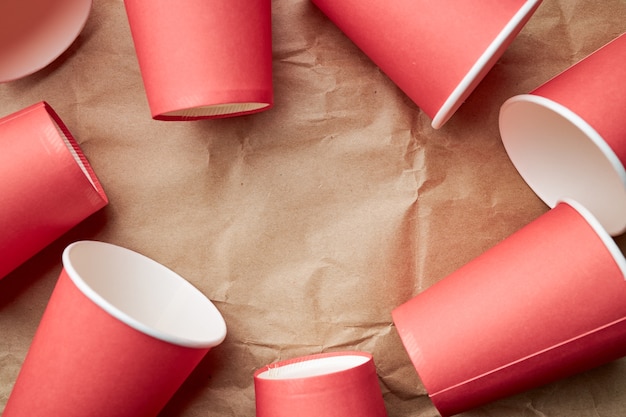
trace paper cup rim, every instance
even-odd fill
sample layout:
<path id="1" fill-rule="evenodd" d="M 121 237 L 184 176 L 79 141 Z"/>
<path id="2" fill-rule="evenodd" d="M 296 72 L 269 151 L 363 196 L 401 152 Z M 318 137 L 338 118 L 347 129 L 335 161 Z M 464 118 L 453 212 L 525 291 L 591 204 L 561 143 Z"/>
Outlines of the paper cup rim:
<path id="1" fill-rule="evenodd" d="M 559 199 L 571 198 L 585 204 L 577 195 L 557 195 L 552 191 L 542 189 L 539 184 L 534 183 L 530 173 L 520 167 L 517 157 L 510 148 L 512 142 L 507 130 L 506 114 L 513 106 L 520 103 L 533 105 L 550 112 L 567 122 L 600 151 L 621 184 L 621 191 L 624 195 L 622 203 L 614 201 L 610 204 L 620 205 L 621 209 L 616 209 L 616 213 L 610 218 L 608 222 L 596 215 L 610 235 L 618 235 L 626 230 L 626 214 L 620 217 L 618 213 L 626 213 L 626 169 L 616 154 L 596 130 L 580 116 L 565 106 L 548 98 L 532 93 L 516 95 L 510 98 L 503 103 L 500 109 L 499 123 L 501 138 L 506 151 L 519 173 L 537 195 L 541 199 L 549 206 L 553 207 Z"/>
<path id="2" fill-rule="evenodd" d="M 106 312 L 123 323 L 140 332 L 156 339 L 176 345 L 193 348 L 210 348 L 218 345 L 226 338 L 226 325 L 222 316 L 213 303 L 200 292 L 195 286 L 173 271 L 145 255 L 117 245 L 98 241 L 78 241 L 67 246 L 62 255 L 63 267 L 70 279 L 84 295 Z M 197 338 L 192 338 L 160 330 L 133 317 L 97 292 L 91 285 L 82 278 L 80 273 L 75 269 L 72 260 L 72 253 L 77 247 L 87 245 L 100 246 L 108 250 L 117 252 L 121 256 L 132 257 L 143 264 L 156 269 L 169 279 L 174 280 L 183 287 L 185 291 L 192 293 L 202 298 L 212 326 L 216 327 L 216 330 L 212 331 L 210 336 Z"/>
<path id="3" fill-rule="evenodd" d="M 626 259 L 624 255 L 617 244 L 600 222 L 584 205 L 573 199 L 569 198 L 558 199 L 557 205 L 560 203 L 567 204 L 580 214 L 594 231 L 598 237 L 602 242 L 614 260 L 617 266 L 620 270 L 625 280 L 626 280 Z"/>
<path id="4" fill-rule="evenodd" d="M 358 351 L 344 351 L 340 352 L 332 352 L 316 354 L 283 360 L 265 366 L 255 371 L 254 376 L 255 379 L 267 381 L 277 381 L 304 380 L 327 377 L 330 375 L 342 374 L 367 365 L 374 358 L 370 353 Z M 317 369 L 315 365 L 323 365 Z M 286 372 L 280 376 L 280 371 Z"/>
<path id="5" fill-rule="evenodd" d="M 507 41 L 516 35 L 516 33 L 524 23 L 527 17 L 543 0 L 527 0 L 524 4 L 509 21 L 474 64 L 448 97 L 432 119 L 431 126 L 435 129 L 441 128 L 452 116 L 461 105 L 467 96 L 469 91 L 485 71 L 489 69 L 488 65 L 501 48 L 503 48 Z"/>
<path id="6" fill-rule="evenodd" d="M 81 4 L 85 7 L 80 10 L 73 22 L 73 26 L 66 29 L 67 35 L 64 39 L 56 44 L 54 49 L 51 49 L 49 53 L 41 56 L 37 63 L 29 66 L 20 72 L 4 76 L 0 69 L 0 84 L 17 80 L 28 76 L 44 68 L 49 65 L 62 55 L 75 41 L 83 30 L 86 24 L 93 5 L 93 0 L 82 0 Z M 4 60 L 0 58 L 0 63 Z"/>

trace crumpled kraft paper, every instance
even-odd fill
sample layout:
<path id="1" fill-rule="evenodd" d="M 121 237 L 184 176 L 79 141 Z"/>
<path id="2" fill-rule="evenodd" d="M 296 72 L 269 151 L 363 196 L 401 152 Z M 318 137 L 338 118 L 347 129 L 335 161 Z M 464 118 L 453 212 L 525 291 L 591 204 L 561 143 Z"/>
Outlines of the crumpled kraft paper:
<path id="1" fill-rule="evenodd" d="M 111 203 L 0 281 L 0 411 L 5 404 L 61 268 L 60 254 L 66 245 L 78 239 L 96 239 L 125 246 L 161 262 L 193 283 L 216 304 L 226 320 L 229 332 L 224 343 L 210 352 L 161 413 L 161 417 L 254 416 L 253 371 L 269 363 L 302 355 L 341 350 L 361 350 L 373 353 L 388 413 L 395 417 L 437 416 L 391 322 L 391 310 L 444 277 L 547 210 L 514 170 L 501 144 L 497 121 L 499 106 L 512 95 L 528 92 L 626 30 L 626 1 L 545 0 L 522 32 L 462 107 L 441 130 L 432 130 L 429 119 L 308 0 L 276 0 L 272 1 L 274 108 L 260 114 L 228 119 L 191 122 L 158 122 L 151 119 L 122 0 L 96 0 L 86 27 L 72 47 L 50 66 L 24 79 L 0 85 L 0 114 L 6 115 L 43 99 L 51 104 L 78 141 L 102 183 Z M 467 417 L 548 415 L 557 416 L 621 415 L 626 404 L 626 363 L 626 359 L 462 414 Z M 626 240 L 620 235 L 617 242 L 625 249 Z"/>

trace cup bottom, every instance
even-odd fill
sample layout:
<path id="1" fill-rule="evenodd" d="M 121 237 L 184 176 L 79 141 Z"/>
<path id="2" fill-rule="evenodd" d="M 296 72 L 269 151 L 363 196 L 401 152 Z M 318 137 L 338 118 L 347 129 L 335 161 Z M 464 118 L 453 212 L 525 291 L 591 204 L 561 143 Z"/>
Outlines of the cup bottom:
<path id="1" fill-rule="evenodd" d="M 193 107 L 175 110 L 153 116 L 157 120 L 194 120 L 229 117 L 256 113 L 266 109 L 272 105 L 270 103 L 249 102 L 251 103 L 230 103 Z"/>

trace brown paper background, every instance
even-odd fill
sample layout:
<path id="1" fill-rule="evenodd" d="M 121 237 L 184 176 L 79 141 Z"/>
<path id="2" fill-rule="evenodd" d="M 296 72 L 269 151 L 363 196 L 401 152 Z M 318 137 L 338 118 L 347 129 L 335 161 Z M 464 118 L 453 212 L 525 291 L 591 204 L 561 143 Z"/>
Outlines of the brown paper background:
<path id="1" fill-rule="evenodd" d="M 308 0 L 272 0 L 275 108 L 255 115 L 214 121 L 160 122 L 151 120 L 122 0 L 95 0 L 87 25 L 73 46 L 50 66 L 24 79 L 0 85 L 0 115 L 4 116 L 43 99 L 52 105 L 81 145 L 110 198 L 110 205 L 69 232 L 0 282 L 0 406 L 2 410 L 59 273 L 61 252 L 68 243 L 82 239 L 96 239 L 128 247 L 163 263 L 193 283 L 217 305 L 229 325 L 225 343 L 212 350 L 163 411 L 161 417 L 254 416 L 253 370 L 275 361 L 318 352 L 353 349 L 373 352 L 389 416 L 437 416 L 400 342 L 391 321 L 390 310 L 442 278 L 548 209 L 522 181 L 506 156 L 499 136 L 497 118 L 500 104 L 509 97 L 529 91 L 626 30 L 626 0 L 545 0 L 523 31 L 459 111 L 438 132 L 430 128 L 430 120 Z M 463 416 L 622 416 L 626 407 L 626 358 L 585 373 L 467 412 Z M 626 239 L 618 237 L 621 248 L 626 247 Z"/>

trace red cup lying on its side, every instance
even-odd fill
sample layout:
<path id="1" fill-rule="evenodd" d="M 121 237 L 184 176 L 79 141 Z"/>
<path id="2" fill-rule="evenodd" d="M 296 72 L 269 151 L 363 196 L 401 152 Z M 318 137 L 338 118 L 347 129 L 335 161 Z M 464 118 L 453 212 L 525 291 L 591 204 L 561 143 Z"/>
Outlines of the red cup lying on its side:
<path id="1" fill-rule="evenodd" d="M 539 6 L 541 0 L 448 0 L 444 1 L 416 0 L 312 0 L 373 62 L 431 118 L 433 128 L 440 128 L 456 111 L 490 70 Z"/>
<path id="2" fill-rule="evenodd" d="M 305 356 L 268 365 L 256 371 L 254 377 L 257 417 L 355 417 L 386 417 L 387 415 L 372 356 L 365 352 L 348 351 Z"/>
<path id="3" fill-rule="evenodd" d="M 450 416 L 501 398 L 595 367 L 626 355 L 626 260 L 615 243 L 592 215 L 578 203 L 561 202 L 553 208 L 489 250 L 393 311 L 392 316 L 403 343 L 432 401 L 443 416 Z"/>
<path id="4" fill-rule="evenodd" d="M 499 123 L 502 141 L 511 160 L 525 181 L 542 200 L 552 207 L 562 198 L 571 198 L 577 200 L 593 213 L 612 236 L 626 232 L 626 124 L 624 120 L 626 105 L 626 35 L 625 33 L 528 94 L 512 97 L 501 106 Z"/>
<path id="5" fill-rule="evenodd" d="M 74 417 L 145 417 L 156 416 L 208 351 L 222 342 L 226 334 L 226 325 L 218 310 L 202 293 L 177 274 L 147 257 L 115 245 L 92 241 L 83 241 L 70 244 L 63 253 L 63 268 L 6 405 L 3 417 L 48 417 L 53 416 Z"/>
<path id="6" fill-rule="evenodd" d="M 59 57 L 75 40 L 83 29 L 89 15 L 92 5 L 92 0 L 1 0 L 0 5 L 0 83 L 11 81 L 27 76 L 45 67 Z"/>
<path id="7" fill-rule="evenodd" d="M 47 103 L 41 102 L 0 119 L 0 195 L 2 199 L 0 206 L 0 279 L 83 220 L 106 205 L 108 200 L 95 174 L 76 141 L 59 117 Z"/>
<path id="8" fill-rule="evenodd" d="M 182 2 L 173 2 L 166 0 L 124 0 L 126 10 L 152 117 L 158 120 L 193 120 L 249 114 L 268 109 L 273 106 L 271 16 L 271 0 L 189 0 Z"/>

